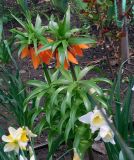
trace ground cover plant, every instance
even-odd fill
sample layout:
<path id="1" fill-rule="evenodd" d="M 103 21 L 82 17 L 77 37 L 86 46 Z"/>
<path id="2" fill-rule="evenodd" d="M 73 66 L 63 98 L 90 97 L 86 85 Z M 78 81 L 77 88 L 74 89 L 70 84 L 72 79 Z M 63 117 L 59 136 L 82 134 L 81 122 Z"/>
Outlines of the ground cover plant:
<path id="1" fill-rule="evenodd" d="M 0 132 L 1 139 L 0 150 L 0 158 L 3 160 L 7 159 L 20 160 L 39 160 L 36 150 L 36 140 L 42 133 L 47 133 L 47 147 L 48 145 L 47 155 L 43 155 L 43 159 L 53 160 L 60 147 L 66 146 L 66 151 L 63 151 L 57 159 L 63 159 L 70 153 L 69 159 L 78 160 L 83 160 L 87 158 L 94 160 L 93 149 L 93 145 L 98 141 L 104 144 L 107 154 L 108 160 L 133 160 L 134 156 L 133 152 L 134 148 L 133 142 L 134 138 L 133 115 L 133 102 L 132 100 L 134 88 L 134 79 L 133 70 L 129 71 L 126 67 L 127 63 L 133 67 L 133 58 L 132 53 L 129 58 L 121 51 L 127 48 L 122 48 L 122 44 L 128 48 L 127 31 L 123 29 L 126 25 L 126 20 L 128 16 L 132 19 L 133 13 L 127 13 L 133 9 L 133 1 L 127 2 L 122 0 L 120 5 L 118 2 L 110 0 L 102 1 L 92 1 L 84 0 L 74 1 L 60 0 L 62 1 L 52 0 L 51 2 L 45 1 L 46 6 L 52 4 L 52 7 L 61 11 L 61 16 L 53 15 L 47 17 L 44 25 L 42 16 L 38 14 L 33 16 L 33 11 L 30 11 L 30 3 L 24 0 L 20 0 L 16 3 L 21 11 L 19 15 L 12 12 L 11 16 L 18 25 L 9 29 L 12 34 L 11 40 L 5 40 L 4 32 L 3 21 L 4 12 L 1 16 L 0 27 L 0 38 L 1 42 L 0 51 L 0 106 L 2 111 L 6 110 L 9 115 L 0 113 L 0 117 L 8 121 L 9 126 L 0 125 Z M 81 61 L 86 51 L 91 50 L 99 46 L 105 49 L 106 60 L 109 69 L 112 75 L 112 79 L 108 78 L 98 72 L 102 69 L 96 63 L 84 66 L 81 65 Z M 28 78 L 25 83 L 21 74 L 22 71 L 16 59 L 16 54 L 22 60 L 29 59 L 28 63 L 32 64 L 34 70 L 37 74 L 37 79 L 32 79 Z M 113 73 L 113 68 L 111 64 L 109 51 L 114 46 L 115 42 L 120 41 L 121 56 L 118 55 L 119 59 L 118 68 Z M 85 17 L 84 21 L 86 22 L 83 26 L 79 28 L 73 25 L 71 15 L 77 10 L 80 19 Z M 98 33 L 92 35 L 91 25 L 94 25 Z M 39 69 L 44 73 L 42 79 L 39 78 Z M 124 77 L 125 70 L 128 70 L 131 74 Z M 12 64 L 13 70 L 7 66 L 9 62 Z"/>

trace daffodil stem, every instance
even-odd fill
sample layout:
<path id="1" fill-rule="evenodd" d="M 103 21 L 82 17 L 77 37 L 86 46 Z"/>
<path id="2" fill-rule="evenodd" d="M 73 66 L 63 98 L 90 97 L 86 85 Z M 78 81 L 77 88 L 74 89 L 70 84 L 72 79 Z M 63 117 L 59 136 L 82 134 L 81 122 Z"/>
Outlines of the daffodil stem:
<path id="1" fill-rule="evenodd" d="M 34 143 L 31 139 L 31 144 L 32 150 L 34 157 L 35 160 L 37 160 L 34 148 Z"/>
<path id="2" fill-rule="evenodd" d="M 45 76 L 46 79 L 49 85 L 51 84 L 51 79 L 47 68 L 46 64 L 43 64 L 43 68 Z"/>
<path id="3" fill-rule="evenodd" d="M 70 68 L 72 76 L 74 81 L 77 81 L 76 73 L 75 72 L 73 64 L 70 62 Z"/>
<path id="4" fill-rule="evenodd" d="M 21 153 L 24 159 L 26 158 L 24 153 L 22 149 L 21 148 Z"/>

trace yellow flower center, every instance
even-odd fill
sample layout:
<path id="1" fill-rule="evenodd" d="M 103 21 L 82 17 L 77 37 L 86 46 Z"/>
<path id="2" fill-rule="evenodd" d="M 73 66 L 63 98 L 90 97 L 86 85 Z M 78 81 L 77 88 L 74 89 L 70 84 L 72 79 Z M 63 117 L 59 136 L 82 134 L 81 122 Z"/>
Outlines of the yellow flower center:
<path id="1" fill-rule="evenodd" d="M 101 115 L 97 115 L 93 118 L 92 122 L 94 125 L 98 125 L 102 124 L 104 120 L 102 116 Z"/>
<path id="2" fill-rule="evenodd" d="M 106 140 L 107 139 L 111 139 L 112 135 L 110 131 L 105 135 Z"/>
<path id="3" fill-rule="evenodd" d="M 26 142 L 30 139 L 27 138 L 27 134 L 26 130 L 23 130 L 22 132 L 21 139 L 20 137 L 21 141 Z"/>

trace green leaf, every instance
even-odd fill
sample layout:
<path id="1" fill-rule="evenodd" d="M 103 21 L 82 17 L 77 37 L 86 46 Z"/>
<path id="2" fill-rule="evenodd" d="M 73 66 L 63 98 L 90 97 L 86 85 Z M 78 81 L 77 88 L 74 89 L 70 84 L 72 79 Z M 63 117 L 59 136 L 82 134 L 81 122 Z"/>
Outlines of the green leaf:
<path id="1" fill-rule="evenodd" d="M 85 77 L 88 72 L 94 68 L 94 66 L 88 66 L 90 67 L 86 67 L 81 71 L 80 72 L 78 75 L 77 79 L 80 80 L 84 77 Z"/>
<path id="2" fill-rule="evenodd" d="M 35 25 L 35 30 L 38 30 L 36 31 L 40 30 L 42 21 L 41 20 L 40 16 L 38 15 L 37 14 Z"/>
<path id="3" fill-rule="evenodd" d="M 74 131 L 75 122 L 77 119 L 77 118 L 76 114 L 79 106 L 73 103 L 73 105 L 70 112 L 70 121 L 72 130 Z M 77 103 L 77 102 L 76 101 L 76 103 Z"/>
<path id="4" fill-rule="evenodd" d="M 63 87 L 59 87 L 53 94 L 51 98 L 51 106 L 53 106 L 53 104 L 57 104 L 57 100 L 58 98 L 57 97 L 60 92 L 67 88 L 67 86 L 61 86 Z"/>
<path id="5" fill-rule="evenodd" d="M 106 78 L 100 78 L 102 77 L 98 78 L 91 78 L 90 81 L 97 82 L 105 82 L 111 85 L 113 84 L 110 80 Z"/>
<path id="6" fill-rule="evenodd" d="M 95 98 L 97 101 L 98 102 L 105 108 L 108 109 L 108 105 L 107 104 L 101 97 L 97 96 Z"/>
<path id="7" fill-rule="evenodd" d="M 67 108 L 69 107 L 66 103 L 66 99 L 67 98 L 63 99 L 63 101 L 61 105 L 61 115 L 64 116 Z"/>
<path id="8" fill-rule="evenodd" d="M 65 141 L 67 142 L 69 135 L 70 132 L 72 127 L 71 122 L 70 118 L 66 126 L 65 133 L 64 132 L 65 136 Z"/>
<path id="9" fill-rule="evenodd" d="M 96 42 L 96 41 L 89 38 L 80 38 L 76 37 L 78 38 L 69 38 L 68 43 L 71 45 L 75 44 L 73 45 L 78 44 L 95 44 Z"/>
<path id="10" fill-rule="evenodd" d="M 11 14 L 18 23 L 25 29 L 27 29 L 25 27 L 25 23 L 23 23 L 20 19 L 15 16 L 16 15 Z"/>
<path id="11" fill-rule="evenodd" d="M 31 126 L 33 126 L 34 122 L 37 117 L 38 115 L 39 117 L 39 115 L 42 111 L 43 110 L 39 108 L 35 110 L 35 108 L 33 114 L 32 112 L 31 121 Z"/>
<path id="12" fill-rule="evenodd" d="M 52 133 L 52 135 L 50 134 L 49 134 L 49 140 L 51 143 L 51 145 L 49 145 L 49 149 L 50 148 L 47 156 L 47 160 L 51 160 L 50 159 L 59 147 L 60 145 L 64 140 L 64 136 L 63 135 L 59 135 L 55 138 Z"/>
<path id="13" fill-rule="evenodd" d="M 33 90 L 26 99 L 25 98 L 24 105 L 25 106 L 24 109 L 25 112 L 29 101 L 36 97 L 39 93 L 43 92 L 47 89 L 46 85 L 45 87 L 41 87 L 40 89 L 40 87 Z"/>
<path id="14" fill-rule="evenodd" d="M 57 70 L 52 74 L 51 78 L 52 82 L 58 79 L 59 74 L 59 70 Z"/>
<path id="15" fill-rule="evenodd" d="M 61 43 L 63 41 L 57 41 L 56 43 L 55 41 L 52 47 L 52 52 L 54 52 L 58 47 Z"/>
<path id="16" fill-rule="evenodd" d="M 54 20 L 50 20 L 49 25 L 50 30 L 55 31 L 53 32 L 57 32 L 57 31 L 59 28 L 58 23 L 53 21 Z"/>
<path id="17" fill-rule="evenodd" d="M 102 96 L 103 94 L 103 92 L 101 88 L 97 85 L 96 84 L 95 82 L 88 80 L 82 80 L 78 82 L 87 88 L 86 89 L 90 88 L 88 89 L 92 88 L 96 90 L 94 91 L 96 91 L 98 95 Z"/>
<path id="18" fill-rule="evenodd" d="M 42 92 L 38 94 L 35 101 L 35 107 L 39 108 L 40 102 L 42 98 L 45 94 L 47 92 Z"/>
<path id="19" fill-rule="evenodd" d="M 65 122 L 69 117 L 69 112 L 67 112 L 67 113 L 63 115 L 59 123 L 59 132 L 61 135 L 62 131 L 63 125 Z"/>
<path id="20" fill-rule="evenodd" d="M 65 69 L 61 68 L 60 67 L 60 71 L 63 77 L 68 80 L 72 81 L 72 77 L 70 71 L 66 71 Z"/>
<path id="21" fill-rule="evenodd" d="M 35 133 L 40 134 L 42 133 L 43 129 L 46 125 L 46 121 L 44 116 L 40 121 L 35 127 L 34 129 Z"/>
<path id="22" fill-rule="evenodd" d="M 83 102 L 87 111 L 87 112 L 91 111 L 91 102 L 90 102 L 86 93 L 87 92 L 85 92 L 81 90 L 80 91 L 79 93 L 83 100 Z"/>
<path id="23" fill-rule="evenodd" d="M 64 31 L 63 30 L 64 33 L 70 30 L 70 6 L 69 6 L 67 11 L 66 12 L 64 19 L 63 18 Z"/>
<path id="24" fill-rule="evenodd" d="M 39 49 L 37 53 L 39 54 L 41 52 L 52 48 L 53 44 L 53 42 L 46 44 L 42 47 Z"/>
<path id="25" fill-rule="evenodd" d="M 29 85 L 31 85 L 37 87 L 43 87 L 47 85 L 48 84 L 44 82 L 39 80 L 30 80 L 26 83 Z"/>
<path id="26" fill-rule="evenodd" d="M 69 38 L 70 37 L 75 33 L 80 31 L 80 29 L 76 28 L 71 30 L 70 30 L 65 33 L 65 38 Z"/>
<path id="27" fill-rule="evenodd" d="M 65 51 L 63 47 L 64 46 L 60 46 L 59 48 L 58 46 L 59 59 L 61 65 L 64 66 L 65 56 Z"/>
<path id="28" fill-rule="evenodd" d="M 65 100 L 67 104 L 71 107 L 71 101 L 73 94 L 73 92 L 72 94 L 73 90 L 77 87 L 77 84 L 75 82 L 73 83 L 68 87 L 66 96 L 66 100 Z"/>

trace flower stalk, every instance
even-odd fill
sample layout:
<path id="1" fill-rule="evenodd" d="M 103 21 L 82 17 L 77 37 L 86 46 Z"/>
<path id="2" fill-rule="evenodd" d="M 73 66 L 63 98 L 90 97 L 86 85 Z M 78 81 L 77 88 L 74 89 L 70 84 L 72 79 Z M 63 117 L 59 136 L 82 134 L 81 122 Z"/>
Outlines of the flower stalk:
<path id="1" fill-rule="evenodd" d="M 72 76 L 74 81 L 77 81 L 76 73 L 75 72 L 73 64 L 70 62 L 70 68 Z"/>
<path id="2" fill-rule="evenodd" d="M 49 85 L 51 84 L 51 79 L 47 68 L 46 64 L 43 63 L 43 68 L 45 76 L 46 79 Z"/>

